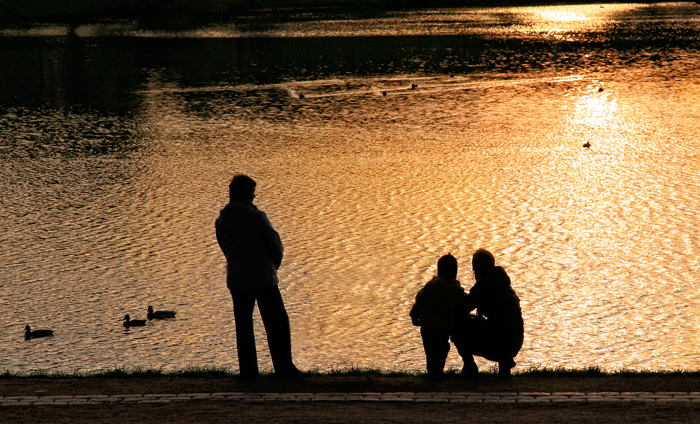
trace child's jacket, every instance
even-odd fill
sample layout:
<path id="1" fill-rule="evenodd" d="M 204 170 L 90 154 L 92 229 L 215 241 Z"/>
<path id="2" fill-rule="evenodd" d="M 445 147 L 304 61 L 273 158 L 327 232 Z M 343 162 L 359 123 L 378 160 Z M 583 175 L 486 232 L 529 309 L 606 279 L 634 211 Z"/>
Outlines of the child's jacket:
<path id="1" fill-rule="evenodd" d="M 466 294 L 459 281 L 436 276 L 432 279 L 417 293 L 415 303 L 411 309 L 410 315 L 413 320 L 418 320 L 419 325 L 436 330 L 451 331 L 453 326 L 455 311 L 455 307 Z"/>

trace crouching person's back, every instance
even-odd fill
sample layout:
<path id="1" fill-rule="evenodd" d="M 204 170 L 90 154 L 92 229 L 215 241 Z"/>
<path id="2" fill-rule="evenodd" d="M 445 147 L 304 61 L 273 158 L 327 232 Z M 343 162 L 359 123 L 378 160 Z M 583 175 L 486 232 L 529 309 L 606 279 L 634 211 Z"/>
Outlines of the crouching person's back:
<path id="1" fill-rule="evenodd" d="M 474 253 L 472 263 L 476 282 L 468 294 L 457 307 L 455 326 L 452 339 L 464 361 L 463 376 L 476 376 L 478 372 L 473 356 L 479 356 L 498 363 L 500 376 L 508 376 L 515 365 L 514 359 L 522 348 L 524 333 L 524 328 L 519 299 L 512 287 L 510 279 L 503 267 L 496 266 L 493 255 L 485 249 L 479 249 Z M 476 309 L 477 315 L 469 314 Z"/>

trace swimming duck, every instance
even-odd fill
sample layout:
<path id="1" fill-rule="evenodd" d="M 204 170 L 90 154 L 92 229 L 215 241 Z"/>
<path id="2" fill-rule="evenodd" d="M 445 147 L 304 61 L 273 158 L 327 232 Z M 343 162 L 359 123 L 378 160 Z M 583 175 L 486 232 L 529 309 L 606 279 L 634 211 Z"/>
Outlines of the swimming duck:
<path id="1" fill-rule="evenodd" d="M 147 311 L 148 309 L 147 316 L 148 320 L 157 319 L 161 319 L 174 318 L 176 313 L 175 311 L 164 310 L 154 311 L 152 306 L 148 306 Z"/>
<path id="2" fill-rule="evenodd" d="M 128 328 L 132 326 L 145 326 L 146 322 L 146 320 L 131 320 L 129 314 L 126 314 L 124 318 L 124 324 L 123 322 L 124 327 Z"/>
<path id="3" fill-rule="evenodd" d="M 587 149 L 591 147 L 591 144 L 588 140 L 587 142 L 583 144 L 583 147 Z"/>
<path id="4" fill-rule="evenodd" d="M 411 85 L 411 89 L 414 90 L 418 87 L 418 85 L 414 83 Z"/>
<path id="5" fill-rule="evenodd" d="M 29 325 L 26 325 L 25 330 L 25 340 L 29 340 L 33 338 L 39 338 L 44 337 L 53 336 L 53 330 L 45 330 L 47 329 L 36 330 L 32 331 Z"/>

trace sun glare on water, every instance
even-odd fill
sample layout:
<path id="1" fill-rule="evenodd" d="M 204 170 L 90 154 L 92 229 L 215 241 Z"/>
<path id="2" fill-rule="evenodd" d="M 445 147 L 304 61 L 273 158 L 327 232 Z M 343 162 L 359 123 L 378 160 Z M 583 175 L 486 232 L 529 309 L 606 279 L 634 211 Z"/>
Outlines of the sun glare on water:
<path id="1" fill-rule="evenodd" d="M 548 10 L 540 12 L 541 19 L 552 21 L 564 22 L 585 21 L 589 19 L 588 17 L 571 11 L 557 11 Z"/>
<path id="2" fill-rule="evenodd" d="M 595 29 L 604 23 L 611 13 L 614 14 L 618 9 L 614 7 L 595 5 L 580 5 L 576 6 L 546 7 L 535 7 L 530 10 L 531 16 L 533 20 L 531 23 L 533 29 L 538 32 L 553 33 L 557 33 Z"/>

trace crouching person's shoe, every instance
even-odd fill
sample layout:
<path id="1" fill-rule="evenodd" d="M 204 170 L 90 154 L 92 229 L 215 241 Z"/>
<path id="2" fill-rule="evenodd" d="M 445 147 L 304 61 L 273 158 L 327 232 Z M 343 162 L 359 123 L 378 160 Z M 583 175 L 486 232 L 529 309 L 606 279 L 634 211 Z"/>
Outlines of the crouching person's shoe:
<path id="1" fill-rule="evenodd" d="M 498 362 L 498 366 L 499 370 L 498 375 L 502 378 L 507 378 L 511 376 L 511 369 L 516 365 L 513 359 L 509 357 L 509 359 L 501 361 Z"/>
<path id="2" fill-rule="evenodd" d="M 477 379 L 479 375 L 478 368 L 474 361 L 470 362 L 465 362 L 464 366 L 463 366 L 462 370 L 456 372 L 455 374 L 459 377 L 467 379 Z"/>
<path id="3" fill-rule="evenodd" d="M 430 371 L 427 375 L 428 380 L 433 381 L 437 381 L 442 380 L 446 377 L 445 376 L 444 372 L 434 372 L 430 373 Z"/>

